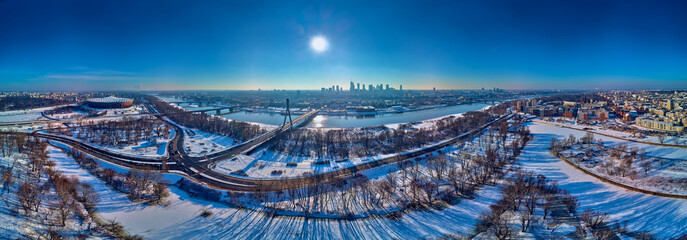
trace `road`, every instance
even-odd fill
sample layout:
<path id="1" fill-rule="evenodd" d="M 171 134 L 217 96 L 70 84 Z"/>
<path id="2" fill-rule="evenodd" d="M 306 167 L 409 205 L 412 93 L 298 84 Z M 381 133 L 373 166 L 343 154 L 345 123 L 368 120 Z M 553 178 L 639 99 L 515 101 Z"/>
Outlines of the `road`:
<path id="1" fill-rule="evenodd" d="M 245 142 L 222 151 L 201 157 L 190 157 L 183 148 L 184 132 L 182 128 L 164 117 L 164 114 L 160 114 L 151 106 L 146 104 L 150 112 L 174 128 L 176 133 L 167 146 L 168 156 L 161 158 L 147 158 L 115 153 L 89 145 L 68 137 L 38 132 L 24 134 L 35 134 L 40 137 L 68 145 L 101 160 L 128 168 L 166 172 L 184 175 L 198 181 L 219 189 L 251 192 L 262 191 L 277 191 L 305 187 L 325 182 L 346 178 L 360 172 L 381 166 L 402 161 L 433 152 L 461 141 L 469 139 L 494 123 L 511 117 L 511 114 L 505 115 L 469 132 L 460 135 L 423 148 L 396 154 L 391 156 L 362 164 L 316 175 L 302 176 L 279 179 L 258 179 L 235 175 L 227 175 L 215 172 L 209 166 L 220 161 L 232 158 L 240 154 L 247 154 L 266 145 L 274 138 L 291 130 L 291 126 L 287 124 Z M 292 121 L 297 125 L 303 125 L 316 115 L 319 110 L 314 110 Z"/>

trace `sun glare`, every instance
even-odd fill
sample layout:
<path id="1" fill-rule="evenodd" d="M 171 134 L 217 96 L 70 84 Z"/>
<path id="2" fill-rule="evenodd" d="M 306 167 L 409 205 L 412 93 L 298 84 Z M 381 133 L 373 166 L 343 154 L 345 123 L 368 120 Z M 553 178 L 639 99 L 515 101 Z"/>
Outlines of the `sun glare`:
<path id="1" fill-rule="evenodd" d="M 317 37 L 313 37 L 310 44 L 312 49 L 317 52 L 322 52 L 326 51 L 328 47 L 328 43 L 326 39 L 324 37 L 320 36 L 315 36 Z"/>

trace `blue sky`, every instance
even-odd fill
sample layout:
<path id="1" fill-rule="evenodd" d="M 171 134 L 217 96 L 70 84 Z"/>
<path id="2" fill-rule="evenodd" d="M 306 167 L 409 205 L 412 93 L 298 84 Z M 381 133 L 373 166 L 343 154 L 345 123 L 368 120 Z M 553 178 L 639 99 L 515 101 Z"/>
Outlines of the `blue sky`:
<path id="1" fill-rule="evenodd" d="M 140 84 L 146 89 L 313 89 L 338 84 L 347 88 L 349 81 L 371 84 L 385 83 L 410 89 L 431 88 L 472 89 L 481 87 L 559 89 L 622 88 L 687 88 L 687 2 L 681 1 L 360 1 L 136 1 L 58 1 L 0 0 L 0 90 L 61 90 L 132 89 Z M 329 49 L 321 54 L 310 49 L 309 40 L 319 35 L 329 40 Z"/>

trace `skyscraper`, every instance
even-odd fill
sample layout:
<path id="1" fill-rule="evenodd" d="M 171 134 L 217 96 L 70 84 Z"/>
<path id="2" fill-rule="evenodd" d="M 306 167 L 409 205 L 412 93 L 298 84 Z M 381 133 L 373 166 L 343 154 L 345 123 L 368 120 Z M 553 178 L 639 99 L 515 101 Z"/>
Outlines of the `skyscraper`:
<path id="1" fill-rule="evenodd" d="M 402 85 L 402 83 L 399 87 L 399 90 L 402 91 L 403 90 Z"/>
<path id="2" fill-rule="evenodd" d="M 668 99 L 666 103 L 666 106 L 667 110 L 672 111 L 673 109 L 673 104 L 671 99 Z"/>
<path id="3" fill-rule="evenodd" d="M 351 80 L 350 85 L 350 89 L 348 90 L 352 91 L 355 91 L 355 85 Z"/>

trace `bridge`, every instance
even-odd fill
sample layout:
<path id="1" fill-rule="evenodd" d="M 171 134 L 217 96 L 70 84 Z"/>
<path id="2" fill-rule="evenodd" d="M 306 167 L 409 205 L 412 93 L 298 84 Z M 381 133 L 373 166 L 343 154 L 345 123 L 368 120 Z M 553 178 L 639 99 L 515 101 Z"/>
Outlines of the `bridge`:
<path id="1" fill-rule="evenodd" d="M 241 190 L 246 191 L 257 187 L 255 181 L 247 179 L 242 176 L 234 176 L 222 174 L 213 171 L 211 166 L 220 161 L 233 158 L 241 154 L 247 155 L 267 145 L 270 141 L 291 130 L 295 126 L 303 126 L 309 122 L 321 109 L 317 109 L 300 116 L 293 121 L 282 125 L 257 137 L 222 151 L 201 157 L 192 157 L 187 154 L 183 147 L 183 134 L 177 134 L 169 145 L 170 157 L 169 162 L 176 162 L 179 164 L 173 165 L 168 165 L 170 170 L 183 172 L 192 178 L 201 180 L 209 183 L 214 186 L 219 186 L 224 188 Z M 172 124 L 178 133 L 184 133 L 179 126 Z"/>
<path id="2" fill-rule="evenodd" d="M 209 109 L 195 110 L 191 111 L 194 112 L 210 112 L 215 111 L 215 114 L 218 115 L 224 115 L 240 111 L 239 108 L 239 106 L 228 106 L 224 107 L 217 107 Z M 229 112 L 223 113 L 220 112 L 223 110 L 229 110 Z"/>
<path id="3" fill-rule="evenodd" d="M 370 162 L 317 175 L 292 177 L 281 179 L 258 179 L 232 174 L 224 174 L 213 171 L 211 166 L 220 161 L 233 158 L 240 154 L 249 155 L 266 146 L 271 142 L 296 127 L 301 127 L 306 125 L 319 113 L 320 109 L 313 110 L 295 119 L 261 135 L 222 151 L 200 157 L 191 157 L 185 152 L 183 142 L 184 132 L 182 127 L 171 122 L 164 118 L 165 114 L 161 114 L 149 104 L 145 104 L 150 113 L 174 128 L 177 133 L 167 145 L 168 156 L 157 158 L 148 158 L 116 153 L 102 148 L 94 147 L 77 139 L 34 131 L 34 133 L 18 133 L 22 134 L 35 134 L 42 138 L 58 142 L 79 150 L 95 158 L 127 168 L 149 170 L 180 174 L 213 187 L 230 190 L 253 192 L 258 191 L 276 191 L 303 187 L 347 177 L 361 171 L 405 160 L 435 151 L 454 143 L 468 139 L 477 134 L 495 122 L 504 120 L 512 115 L 502 116 L 477 128 L 456 137 L 444 140 L 427 147 L 393 155 Z"/>
<path id="4" fill-rule="evenodd" d="M 293 125 L 289 122 L 278 127 L 261 135 L 247 141 L 234 146 L 228 149 L 201 157 L 187 157 L 188 159 L 198 161 L 212 159 L 206 164 L 214 163 L 225 159 L 229 159 L 241 154 L 251 154 L 255 150 L 260 149 L 273 139 L 290 130 L 295 126 L 296 127 L 304 126 L 316 116 L 320 109 L 317 109 L 300 116 L 293 121 Z M 184 150 L 182 146 L 181 149 L 180 153 Z"/>
<path id="5" fill-rule="evenodd" d="M 291 177 L 279 179 L 253 179 L 245 176 L 220 174 L 209 168 L 210 163 L 226 159 L 226 156 L 208 159 L 207 158 L 196 162 L 185 160 L 171 167 L 177 169 L 185 168 L 183 172 L 191 172 L 190 177 L 194 179 L 199 180 L 212 186 L 224 189 L 253 192 L 256 191 L 277 191 L 296 188 L 300 188 L 351 176 L 359 172 L 389 164 L 395 163 L 430 153 L 464 140 L 470 139 L 494 123 L 510 118 L 513 114 L 507 114 L 491 121 L 477 128 L 455 137 L 444 140 L 427 147 L 396 154 L 359 165 L 352 166 L 345 168 L 317 175 L 305 176 Z M 274 130 L 259 137 L 282 133 L 291 129 L 282 127 Z M 256 146 L 268 141 L 258 141 L 256 137 L 256 141 L 252 144 Z M 314 114 L 297 120 L 304 120 L 316 114 L 316 112 L 310 112 Z M 241 151 L 237 149 L 233 156 L 238 155 Z M 242 147 L 239 149 L 246 149 Z"/>
<path id="6" fill-rule="evenodd" d="M 103 161 L 129 168 L 167 172 L 183 175 L 217 188 L 231 190 L 252 192 L 257 191 L 275 191 L 305 187 L 320 183 L 344 178 L 365 170 L 402 161 L 438 150 L 451 144 L 471 138 L 495 122 L 502 121 L 512 116 L 512 113 L 493 120 L 473 130 L 452 138 L 444 140 L 427 147 L 393 155 L 370 162 L 317 175 L 292 177 L 281 179 L 257 179 L 236 175 L 226 175 L 213 171 L 209 166 L 213 163 L 234 157 L 239 154 L 246 154 L 266 144 L 271 140 L 289 131 L 295 126 L 303 126 L 319 113 L 319 108 L 297 118 L 293 124 L 288 123 L 246 142 L 221 152 L 203 157 L 190 157 L 183 151 L 183 140 L 184 134 L 176 134 L 168 145 L 169 157 L 155 158 L 147 158 L 115 153 L 104 149 L 94 147 L 71 138 L 36 132 L 32 133 L 17 132 L 21 134 L 36 134 L 40 137 L 64 144 L 88 154 Z M 183 133 L 182 128 L 170 122 L 166 122 L 173 126 L 178 133 Z M 161 114 L 156 114 L 162 119 Z"/>

